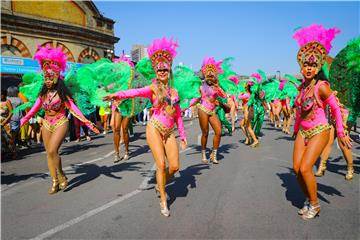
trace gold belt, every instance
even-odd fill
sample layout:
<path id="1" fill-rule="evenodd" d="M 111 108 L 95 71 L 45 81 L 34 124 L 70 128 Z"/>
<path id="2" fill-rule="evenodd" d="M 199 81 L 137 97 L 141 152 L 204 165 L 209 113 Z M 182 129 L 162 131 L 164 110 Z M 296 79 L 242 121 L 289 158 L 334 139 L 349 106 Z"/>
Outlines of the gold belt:
<path id="1" fill-rule="evenodd" d="M 210 110 L 206 107 L 203 105 L 199 103 L 197 105 L 198 109 L 202 110 L 204 112 L 209 115 L 213 115 L 215 112 Z"/>
<path id="2" fill-rule="evenodd" d="M 61 126 L 65 123 L 69 121 L 68 120 L 64 115 L 63 117 L 58 120 L 57 120 L 55 124 L 51 124 L 45 119 L 44 118 L 43 125 L 44 127 L 51 132 L 54 132 L 57 128 Z"/>
<path id="3" fill-rule="evenodd" d="M 174 127 L 170 128 L 167 127 L 162 123 L 158 120 L 153 117 L 149 120 L 148 124 L 149 124 L 155 128 L 159 131 L 164 141 L 166 141 L 169 136 L 174 132 Z"/>
<path id="4" fill-rule="evenodd" d="M 306 130 L 300 130 L 300 133 L 304 139 L 309 139 L 317 134 L 318 134 L 327 130 L 331 128 L 332 127 L 328 124 L 320 124 L 322 125 L 318 125 L 305 131 Z"/>

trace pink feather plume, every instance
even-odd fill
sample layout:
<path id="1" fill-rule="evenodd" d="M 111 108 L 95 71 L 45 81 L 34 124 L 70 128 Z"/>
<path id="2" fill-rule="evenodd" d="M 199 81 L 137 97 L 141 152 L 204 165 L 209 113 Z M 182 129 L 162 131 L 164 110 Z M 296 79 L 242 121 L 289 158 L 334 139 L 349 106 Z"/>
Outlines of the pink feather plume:
<path id="1" fill-rule="evenodd" d="M 134 67 L 134 65 L 130 58 L 125 56 L 126 55 L 123 55 L 119 58 L 114 58 L 113 61 L 114 63 L 119 62 L 125 62 L 129 64 L 133 69 Z"/>
<path id="2" fill-rule="evenodd" d="M 38 61 L 41 67 L 44 60 L 50 60 L 55 62 L 59 64 L 61 72 L 62 70 L 63 72 L 66 68 L 67 57 L 66 56 L 62 51 L 61 48 L 52 48 L 47 46 L 45 47 L 40 47 L 39 49 L 34 56 L 34 59 Z"/>
<path id="3" fill-rule="evenodd" d="M 223 72 L 222 67 L 221 69 L 221 64 L 223 63 L 222 61 L 216 62 L 214 58 L 212 57 L 208 58 L 207 56 L 203 61 L 202 68 L 203 70 L 203 67 L 209 64 L 211 64 L 215 66 L 217 70 L 218 74 L 222 74 Z"/>
<path id="4" fill-rule="evenodd" d="M 163 39 L 158 39 L 154 40 L 152 44 L 150 44 L 147 50 L 149 55 L 150 56 L 151 56 L 156 52 L 160 50 L 163 50 L 169 52 L 171 55 L 174 59 L 177 53 L 176 50 L 178 46 L 179 46 L 177 41 L 173 41 L 172 37 L 169 41 L 166 37 L 161 38 Z"/>
<path id="5" fill-rule="evenodd" d="M 283 81 L 282 79 L 279 85 L 279 90 L 281 90 L 282 91 L 287 81 L 288 80 L 283 79 Z"/>
<path id="6" fill-rule="evenodd" d="M 258 83 L 261 81 L 261 75 L 258 73 L 254 73 L 250 75 L 252 76 L 251 77 L 257 78 L 256 79 Z"/>
<path id="7" fill-rule="evenodd" d="M 236 76 L 230 76 L 228 79 L 232 81 L 237 85 L 240 83 L 238 82 L 240 82 L 238 77 Z"/>
<path id="8" fill-rule="evenodd" d="M 300 46 L 301 47 L 306 44 L 312 41 L 316 41 L 322 44 L 325 48 L 328 54 L 332 47 L 332 42 L 336 35 L 340 33 L 340 29 L 336 28 L 337 27 L 326 29 L 321 25 L 316 24 L 312 24 L 312 25 L 300 29 L 294 33 L 293 38 L 297 41 Z"/>

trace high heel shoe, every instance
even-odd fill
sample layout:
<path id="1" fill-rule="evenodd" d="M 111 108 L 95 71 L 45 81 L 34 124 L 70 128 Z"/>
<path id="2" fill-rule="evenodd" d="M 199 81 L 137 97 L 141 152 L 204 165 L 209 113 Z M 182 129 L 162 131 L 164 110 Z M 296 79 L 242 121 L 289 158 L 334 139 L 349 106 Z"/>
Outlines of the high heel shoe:
<path id="1" fill-rule="evenodd" d="M 217 150 L 213 149 L 215 150 L 212 150 L 212 152 L 210 156 L 210 161 L 215 164 L 218 164 L 219 163 L 217 159 Z"/>
<path id="2" fill-rule="evenodd" d="M 115 153 L 114 162 L 115 163 L 119 162 L 121 159 L 121 158 L 119 154 L 120 153 Z"/>
<path id="3" fill-rule="evenodd" d="M 124 158 L 123 156 L 124 161 L 127 161 L 129 158 L 129 153 L 127 152 L 125 152 Z"/>
<path id="4" fill-rule="evenodd" d="M 308 211 L 310 203 L 308 199 L 306 199 L 304 203 L 304 206 L 300 209 L 298 210 L 298 214 L 301 215 L 302 215 L 306 212 Z"/>
<path id="5" fill-rule="evenodd" d="M 59 182 L 57 177 L 53 177 L 52 180 L 52 184 L 48 191 L 48 193 L 51 194 L 49 195 L 54 194 L 59 191 Z"/>
<path id="6" fill-rule="evenodd" d="M 259 141 L 255 142 L 254 143 L 250 145 L 250 147 L 255 148 L 259 146 Z"/>
<path id="7" fill-rule="evenodd" d="M 346 176 L 345 174 L 345 179 L 349 181 L 352 180 L 354 174 L 354 170 L 352 162 L 351 164 L 348 164 L 347 171 Z"/>
<path id="8" fill-rule="evenodd" d="M 321 159 L 317 172 L 314 175 L 317 177 L 321 177 L 325 175 L 326 167 L 326 160 Z"/>
<path id="9" fill-rule="evenodd" d="M 320 205 L 318 204 L 314 206 L 310 204 L 308 209 L 302 216 L 303 219 L 305 220 L 312 219 L 318 216 L 320 216 Z"/>
<path id="10" fill-rule="evenodd" d="M 245 142 L 244 143 L 245 145 L 249 145 L 250 141 L 249 138 L 246 138 Z"/>
<path id="11" fill-rule="evenodd" d="M 63 171 L 62 170 L 60 171 L 59 169 L 58 173 L 59 187 L 61 190 L 65 190 L 68 185 L 68 180 Z"/>
<path id="12" fill-rule="evenodd" d="M 162 202 L 160 200 L 160 211 L 163 216 L 168 217 L 170 216 L 170 212 L 167 206 L 167 202 L 166 201 Z"/>
<path id="13" fill-rule="evenodd" d="M 208 161 L 206 157 L 206 151 L 204 150 L 202 150 L 202 160 L 201 158 L 202 163 L 207 164 L 208 164 Z"/>

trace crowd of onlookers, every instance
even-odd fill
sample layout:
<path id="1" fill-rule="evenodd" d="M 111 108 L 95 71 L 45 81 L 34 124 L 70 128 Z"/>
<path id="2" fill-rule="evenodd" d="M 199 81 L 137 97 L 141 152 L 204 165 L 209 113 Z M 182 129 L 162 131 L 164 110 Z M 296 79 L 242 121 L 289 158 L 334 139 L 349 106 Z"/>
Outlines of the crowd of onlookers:
<path id="1" fill-rule="evenodd" d="M 37 145 L 42 145 L 41 132 L 43 121 L 44 111 L 40 111 L 33 117 L 24 126 L 20 127 L 20 120 L 26 113 L 29 109 L 22 111 L 14 111 L 17 107 L 28 100 L 19 92 L 18 86 L 11 86 L 6 89 L 1 90 L 1 104 L 0 108 L 1 124 L 1 155 L 3 160 L 16 159 L 20 149 L 27 148 L 31 148 Z M 67 114 L 69 121 L 69 131 L 67 136 L 64 141 L 68 142 L 71 141 L 79 142 L 83 139 L 91 142 L 91 136 L 92 134 L 85 125 L 80 122 L 80 121 L 69 113 Z M 111 105 L 107 107 L 94 107 L 92 113 L 85 115 L 86 118 L 95 124 L 106 134 L 111 130 Z M 133 137 L 133 125 L 145 125 L 150 118 L 149 114 L 150 110 L 146 108 L 137 115 L 133 117 L 129 127 L 130 137 Z M 197 117 L 197 111 L 195 111 L 195 107 L 188 109 L 184 112 L 184 118 L 192 118 Z"/>

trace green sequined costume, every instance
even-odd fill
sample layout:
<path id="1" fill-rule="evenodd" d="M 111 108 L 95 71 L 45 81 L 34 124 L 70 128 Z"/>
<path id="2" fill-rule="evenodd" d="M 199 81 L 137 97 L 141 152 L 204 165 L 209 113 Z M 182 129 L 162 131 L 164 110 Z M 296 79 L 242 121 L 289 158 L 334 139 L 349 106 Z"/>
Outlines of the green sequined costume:
<path id="1" fill-rule="evenodd" d="M 230 136 L 231 134 L 232 136 L 232 126 L 230 122 L 226 119 L 226 114 L 224 109 L 224 105 L 227 105 L 227 99 L 225 98 L 218 97 L 217 99 L 219 103 L 219 105 L 215 108 L 215 112 L 217 115 L 221 123 L 222 127 L 222 135 L 224 135 L 224 126 L 228 131 Z"/>
<path id="2" fill-rule="evenodd" d="M 337 96 L 339 99 L 346 107 L 349 110 L 350 114 L 348 122 L 355 125 L 357 119 L 360 115 L 360 36 L 348 43 L 346 47 L 339 52 L 334 59 L 331 65 L 329 73 L 329 81 L 331 84 L 332 89 L 337 91 Z"/>

